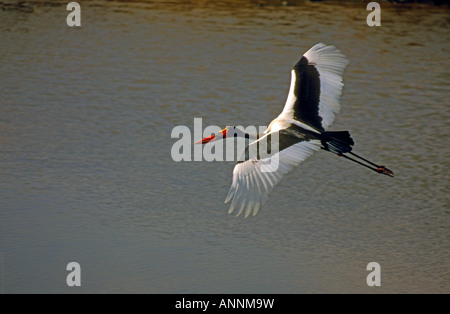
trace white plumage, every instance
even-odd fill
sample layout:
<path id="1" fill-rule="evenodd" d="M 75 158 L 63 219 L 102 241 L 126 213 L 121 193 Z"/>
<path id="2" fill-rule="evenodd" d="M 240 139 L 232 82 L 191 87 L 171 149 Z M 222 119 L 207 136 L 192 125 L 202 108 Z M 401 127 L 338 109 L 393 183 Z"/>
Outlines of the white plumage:
<path id="1" fill-rule="evenodd" d="M 340 98 L 342 91 L 343 85 L 342 77 L 344 70 L 348 63 L 347 58 L 337 49 L 333 46 L 328 46 L 320 42 L 314 46 L 303 55 L 308 60 L 308 64 L 315 66 L 320 76 L 320 90 L 319 115 L 322 119 L 322 126 L 325 130 L 333 123 L 336 114 L 340 112 Z M 297 73 L 294 68 L 291 72 L 291 84 L 286 103 L 284 108 L 279 118 L 284 116 L 292 118 L 295 103 L 298 99 L 294 94 Z"/>
<path id="2" fill-rule="evenodd" d="M 254 156 L 252 159 L 236 165 L 233 171 L 233 181 L 229 192 L 224 203 L 226 203 L 232 200 L 228 213 L 232 213 L 235 209 L 238 216 L 245 210 L 245 217 L 248 217 L 253 211 L 253 215 L 257 214 L 260 207 L 266 200 L 268 195 L 284 176 L 315 151 L 320 149 L 320 141 L 316 141 L 301 142 L 291 146 L 268 158 L 257 160 Z M 279 158 L 278 164 L 273 160 Z"/>
<path id="3" fill-rule="evenodd" d="M 256 216 L 260 207 L 266 200 L 268 195 L 284 176 L 321 147 L 321 140 L 312 140 L 308 141 L 301 141 L 286 148 L 271 157 L 258 160 L 255 156 L 251 159 L 242 163 L 238 163 L 233 170 L 233 181 L 225 203 L 232 201 L 228 213 L 236 212 L 238 216 L 244 212 L 246 217 L 252 213 Z M 325 130 L 334 120 L 334 114 L 340 110 L 339 99 L 343 88 L 342 75 L 348 60 L 334 47 L 319 43 L 306 52 L 303 56 L 308 60 L 308 64 L 315 66 L 320 76 L 320 91 L 319 114 L 322 118 L 322 125 Z M 305 124 L 295 119 L 294 111 L 298 98 L 294 91 L 300 75 L 294 68 L 291 72 L 291 83 L 286 104 L 281 114 L 276 119 L 272 121 L 265 133 L 275 132 L 287 128 L 293 123 L 308 130 L 320 133 L 314 126 Z M 279 161 L 278 167 L 268 167 L 276 157 Z M 260 169 L 265 166 L 268 171 L 264 172 Z"/>

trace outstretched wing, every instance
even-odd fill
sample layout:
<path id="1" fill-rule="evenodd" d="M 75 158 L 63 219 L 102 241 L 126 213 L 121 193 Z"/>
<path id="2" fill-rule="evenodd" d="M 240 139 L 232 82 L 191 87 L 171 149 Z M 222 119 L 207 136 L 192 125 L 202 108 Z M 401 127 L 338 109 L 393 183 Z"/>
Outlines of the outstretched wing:
<path id="1" fill-rule="evenodd" d="M 293 68 L 291 72 L 291 84 L 287 100 L 284 108 L 281 114 L 304 123 L 320 131 L 324 131 L 331 125 L 340 109 L 340 98 L 343 86 L 342 78 L 343 72 L 348 62 L 345 56 L 337 49 L 333 46 L 328 46 L 322 43 L 318 43 L 306 52 Z"/>
<path id="2" fill-rule="evenodd" d="M 315 151 L 320 149 L 321 144 L 319 140 L 307 140 L 291 136 L 284 134 L 280 134 L 280 146 L 279 151 L 266 158 L 260 158 L 259 154 L 254 156 L 247 160 L 236 165 L 233 172 L 233 181 L 225 203 L 232 201 L 228 213 L 231 213 L 236 210 L 238 215 L 245 211 L 245 218 L 251 214 L 256 215 L 260 207 L 266 200 L 268 195 L 283 177 L 301 162 L 311 155 Z"/>

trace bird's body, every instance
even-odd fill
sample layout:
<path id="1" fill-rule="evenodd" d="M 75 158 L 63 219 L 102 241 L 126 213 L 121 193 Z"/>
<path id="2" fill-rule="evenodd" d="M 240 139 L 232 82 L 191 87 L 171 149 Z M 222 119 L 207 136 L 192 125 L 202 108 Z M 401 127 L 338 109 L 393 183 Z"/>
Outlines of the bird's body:
<path id="1" fill-rule="evenodd" d="M 383 166 L 379 166 L 351 152 L 354 143 L 348 131 L 329 132 L 325 130 L 330 126 L 340 109 L 339 101 L 343 86 L 342 78 L 343 72 L 348 62 L 344 55 L 333 46 L 328 46 L 320 43 L 308 50 L 295 65 L 291 72 L 291 83 L 285 106 L 280 115 L 269 124 L 268 128 L 248 145 L 244 158 L 234 167 L 232 185 L 224 203 L 231 201 L 229 213 L 236 210 L 238 215 L 244 212 L 246 217 L 250 214 L 256 215 L 270 192 L 284 176 L 315 151 L 323 149 L 344 157 L 380 173 L 393 176 L 393 172 Z M 238 136 L 246 136 L 243 132 L 234 127 L 230 127 L 217 134 L 198 142 L 205 143 L 227 137 L 231 133 Z M 369 165 L 345 155 L 346 152 L 368 163 Z"/>

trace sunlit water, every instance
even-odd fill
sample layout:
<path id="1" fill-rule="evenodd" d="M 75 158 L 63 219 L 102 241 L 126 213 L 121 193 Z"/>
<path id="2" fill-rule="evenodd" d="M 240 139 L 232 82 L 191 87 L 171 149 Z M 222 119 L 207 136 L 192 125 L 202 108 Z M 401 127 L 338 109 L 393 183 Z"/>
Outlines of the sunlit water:
<path id="1" fill-rule="evenodd" d="M 296 6 L 261 6 L 254 3 L 195 1 L 148 2 L 82 1 L 82 28 L 67 27 L 65 2 L 40 1 L 11 5 L 14 1 L 0 1 L 0 267 L 0 288 L 3 293 L 25 292 L 266 293 L 345 293 L 450 292 L 449 195 L 450 48 L 449 9 L 423 5 L 394 5 L 382 2 L 382 27 L 371 27 L 366 24 L 367 11 L 362 3 L 306 3 Z M 179 124 L 193 128 L 193 117 L 202 117 L 204 125 L 267 125 L 282 109 L 289 86 L 291 67 L 306 50 L 319 41 L 336 45 L 351 61 L 345 73 L 341 112 L 331 129 L 350 131 L 356 142 L 355 151 L 396 171 L 396 178 L 381 176 L 321 150 L 284 178 L 256 217 L 245 218 L 228 215 L 224 199 L 230 186 L 233 162 L 173 162 L 171 130 Z M 82 288 L 68 288 L 66 264 L 78 261 L 82 270 Z M 381 265 L 381 287 L 367 287 L 367 263 L 375 261 Z"/>

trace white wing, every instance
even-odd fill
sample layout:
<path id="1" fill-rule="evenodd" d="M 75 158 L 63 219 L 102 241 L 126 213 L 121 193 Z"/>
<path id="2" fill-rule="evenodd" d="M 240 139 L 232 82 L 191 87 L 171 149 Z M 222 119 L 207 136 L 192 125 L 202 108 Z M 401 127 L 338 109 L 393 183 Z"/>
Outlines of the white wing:
<path id="1" fill-rule="evenodd" d="M 291 71 L 291 84 L 285 106 L 281 115 L 298 120 L 318 129 L 326 130 L 331 125 L 340 109 L 340 98 L 343 86 L 342 78 L 343 72 L 348 62 L 345 56 L 335 47 L 319 43 L 314 46 L 304 54 Z"/>
<path id="2" fill-rule="evenodd" d="M 254 157 L 246 161 L 236 165 L 233 172 L 233 181 L 229 192 L 224 203 L 226 203 L 232 200 L 228 214 L 237 209 L 237 216 L 241 214 L 245 209 L 245 217 L 248 217 L 253 211 L 253 216 L 257 214 L 260 207 L 266 200 L 268 195 L 281 179 L 286 174 L 308 157 L 315 151 L 320 149 L 321 145 L 320 141 L 316 140 L 302 141 L 288 147 L 268 158 L 258 160 Z"/>

